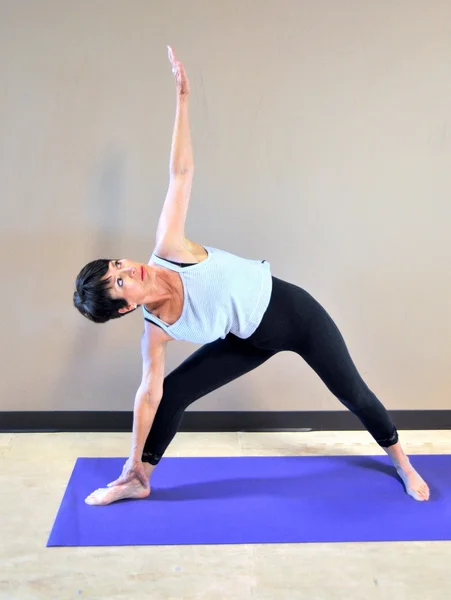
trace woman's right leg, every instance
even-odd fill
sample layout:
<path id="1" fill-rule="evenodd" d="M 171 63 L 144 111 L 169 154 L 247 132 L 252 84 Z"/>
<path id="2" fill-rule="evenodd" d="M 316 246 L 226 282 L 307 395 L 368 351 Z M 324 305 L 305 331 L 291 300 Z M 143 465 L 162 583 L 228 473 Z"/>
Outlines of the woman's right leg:
<path id="1" fill-rule="evenodd" d="M 251 371 L 265 362 L 277 352 L 259 349 L 232 335 L 205 345 L 200 348 L 191 355 L 165 378 L 163 388 L 163 395 L 152 426 L 144 447 L 142 458 L 146 472 L 150 476 L 154 468 L 158 463 L 178 430 L 185 410 L 191 403 L 224 385 Z"/>
<path id="2" fill-rule="evenodd" d="M 185 410 L 189 404 L 259 366 L 275 354 L 275 352 L 256 348 L 230 334 L 225 338 L 203 346 L 196 351 L 164 379 L 163 396 L 144 447 L 142 458 L 145 473 L 150 479 L 153 471 L 179 428 Z M 139 480 L 135 479 L 126 484 L 98 489 L 86 499 L 87 504 L 105 505 L 124 498 L 143 498 L 149 494 L 149 489 L 145 489 Z"/>

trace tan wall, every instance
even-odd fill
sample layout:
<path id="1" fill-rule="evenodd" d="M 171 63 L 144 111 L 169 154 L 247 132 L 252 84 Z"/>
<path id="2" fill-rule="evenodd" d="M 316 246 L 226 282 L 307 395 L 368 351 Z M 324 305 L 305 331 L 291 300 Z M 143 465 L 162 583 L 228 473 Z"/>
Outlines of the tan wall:
<path id="1" fill-rule="evenodd" d="M 2 316 L 0 397 L 2 410 L 130 410 L 140 375 L 139 338 L 143 327 L 140 313 L 100 327 L 83 319 L 71 305 L 74 277 L 84 263 L 97 256 L 126 256 L 144 262 L 150 254 L 158 214 L 165 194 L 174 105 L 173 83 L 166 57 L 166 43 L 173 44 L 187 68 L 192 84 L 192 128 L 197 168 L 187 234 L 199 242 L 271 262 L 275 275 L 298 283 L 322 302 L 336 321 L 363 376 L 385 404 L 392 409 L 450 408 L 451 372 L 449 365 L 451 282 L 450 278 L 451 4 L 447 0 L 399 1 L 320 0 L 151 2 L 144 0 L 0 1 L 0 148 Z M 195 403 L 194 410 L 329 410 L 341 407 L 311 370 L 294 355 L 284 353 L 249 375 Z M 168 369 L 174 368 L 195 346 L 174 343 L 169 351 Z"/>

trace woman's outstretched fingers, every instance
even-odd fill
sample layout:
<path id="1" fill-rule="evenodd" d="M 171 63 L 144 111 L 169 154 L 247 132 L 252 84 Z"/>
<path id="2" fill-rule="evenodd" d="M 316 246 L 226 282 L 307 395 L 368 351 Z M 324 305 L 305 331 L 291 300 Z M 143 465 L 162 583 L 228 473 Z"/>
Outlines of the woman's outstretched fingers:
<path id="1" fill-rule="evenodd" d="M 175 55 L 173 50 L 171 46 L 168 45 L 167 47 L 168 51 L 168 56 L 171 63 L 174 64 L 175 60 Z"/>
<path id="2" fill-rule="evenodd" d="M 124 484 L 130 481 L 131 479 L 131 477 L 124 477 L 121 475 L 120 477 L 112 482 L 107 484 L 107 487 L 113 487 L 115 486 Z"/>
<path id="3" fill-rule="evenodd" d="M 147 487 L 148 481 L 145 473 L 144 468 L 142 461 L 129 458 L 124 465 L 122 472 L 120 477 L 107 485 L 107 487 L 113 487 L 129 483 L 133 480 L 138 479 L 141 484 Z"/>
<path id="4" fill-rule="evenodd" d="M 107 484 L 107 487 L 113 487 L 117 485 L 119 485 L 119 479 L 118 479 L 114 480 L 114 481 Z"/>
<path id="5" fill-rule="evenodd" d="M 178 93 L 182 96 L 187 96 L 190 90 L 189 81 L 185 71 L 183 63 L 178 60 L 177 59 L 173 50 L 171 46 L 167 46 L 168 50 L 168 57 L 171 63 L 172 67 L 172 71 L 176 84 Z"/>

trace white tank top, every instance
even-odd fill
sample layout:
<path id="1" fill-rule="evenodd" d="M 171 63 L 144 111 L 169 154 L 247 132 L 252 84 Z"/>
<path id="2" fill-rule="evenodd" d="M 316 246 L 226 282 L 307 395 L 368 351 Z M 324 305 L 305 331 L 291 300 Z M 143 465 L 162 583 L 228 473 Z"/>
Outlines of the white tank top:
<path id="1" fill-rule="evenodd" d="M 190 266 L 181 267 L 152 254 L 152 261 L 160 266 L 179 273 L 183 284 L 184 298 L 182 312 L 178 320 L 172 325 L 167 324 L 151 313 L 143 306 L 144 319 L 158 325 L 176 340 L 182 340 L 200 344 L 205 344 L 226 336 L 231 333 L 241 338 L 246 338 L 252 335 L 260 323 L 269 303 L 272 290 L 272 279 L 269 262 L 265 261 L 247 259 L 215 248 L 204 246 L 208 254 L 207 258 L 201 262 Z"/>

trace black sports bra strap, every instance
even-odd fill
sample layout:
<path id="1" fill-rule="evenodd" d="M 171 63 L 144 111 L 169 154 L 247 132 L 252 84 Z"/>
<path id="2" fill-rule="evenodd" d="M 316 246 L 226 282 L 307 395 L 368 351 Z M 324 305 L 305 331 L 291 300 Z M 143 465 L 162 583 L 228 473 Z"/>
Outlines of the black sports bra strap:
<path id="1" fill-rule="evenodd" d="M 184 267 L 188 267 L 194 265 L 198 263 L 185 263 L 173 261 L 165 258 L 159 257 L 159 256 L 155 254 L 159 259 L 165 261 L 183 268 Z"/>

